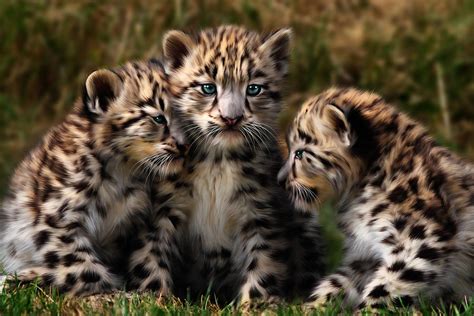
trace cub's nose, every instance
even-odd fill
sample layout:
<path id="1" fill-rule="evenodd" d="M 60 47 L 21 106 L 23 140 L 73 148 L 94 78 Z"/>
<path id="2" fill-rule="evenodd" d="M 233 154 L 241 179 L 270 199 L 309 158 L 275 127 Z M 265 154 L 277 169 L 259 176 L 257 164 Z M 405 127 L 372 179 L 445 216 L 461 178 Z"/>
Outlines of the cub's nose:
<path id="1" fill-rule="evenodd" d="M 242 120 L 243 116 L 244 115 L 241 115 L 234 118 L 227 117 L 221 116 L 222 121 L 228 126 L 231 127 L 236 125 Z"/>

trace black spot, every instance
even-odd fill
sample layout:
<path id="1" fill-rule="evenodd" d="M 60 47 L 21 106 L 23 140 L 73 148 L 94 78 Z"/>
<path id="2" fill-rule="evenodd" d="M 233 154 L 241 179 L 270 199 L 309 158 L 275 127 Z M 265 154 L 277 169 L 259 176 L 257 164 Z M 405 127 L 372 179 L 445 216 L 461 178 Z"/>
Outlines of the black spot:
<path id="1" fill-rule="evenodd" d="M 163 260 L 159 260 L 158 264 L 160 268 L 167 270 L 169 270 L 169 266 L 168 266 L 167 262 L 166 262 Z"/>
<path id="2" fill-rule="evenodd" d="M 55 276 L 51 274 L 43 274 L 42 277 L 41 284 L 46 287 L 52 285 L 55 281 Z"/>
<path id="3" fill-rule="evenodd" d="M 382 243 L 390 244 L 392 245 L 396 243 L 395 238 L 392 234 L 391 234 L 386 237 L 386 238 L 382 240 Z"/>
<path id="4" fill-rule="evenodd" d="M 401 270 L 405 268 L 406 264 L 404 261 L 399 260 L 395 262 L 387 269 L 392 272 L 396 272 Z"/>
<path id="5" fill-rule="evenodd" d="M 373 298 L 379 298 L 383 297 L 388 296 L 389 292 L 386 290 L 384 285 L 377 285 L 368 295 Z"/>
<path id="6" fill-rule="evenodd" d="M 430 247 L 425 244 L 423 244 L 420 248 L 418 252 L 417 257 L 427 260 L 435 260 L 439 258 L 440 256 L 440 254 L 438 250 L 434 248 Z"/>
<path id="7" fill-rule="evenodd" d="M 405 201 L 407 197 L 407 191 L 403 188 L 400 185 L 390 192 L 390 193 L 388 197 L 389 200 L 394 203 L 401 203 Z"/>
<path id="8" fill-rule="evenodd" d="M 154 280 L 150 281 L 146 288 L 152 291 L 159 291 L 161 288 L 161 281 L 158 279 L 152 279 Z"/>
<path id="9" fill-rule="evenodd" d="M 48 268 L 52 269 L 56 268 L 58 264 L 60 261 L 60 259 L 58 255 L 55 251 L 49 251 L 44 255 L 44 259 L 46 264 Z"/>
<path id="10" fill-rule="evenodd" d="M 179 216 L 172 215 L 171 214 L 168 218 L 171 222 L 174 227 L 178 227 L 179 223 L 180 225 L 181 219 Z"/>
<path id="11" fill-rule="evenodd" d="M 255 269 L 257 265 L 258 260 L 255 257 L 250 263 L 247 268 L 247 271 L 251 271 Z"/>
<path id="12" fill-rule="evenodd" d="M 249 294 L 250 298 L 250 299 L 254 299 L 258 298 L 262 296 L 262 294 L 256 287 L 252 287 L 250 290 Z"/>
<path id="13" fill-rule="evenodd" d="M 144 279 L 148 277 L 151 273 L 151 271 L 150 270 L 146 268 L 145 264 L 141 263 L 140 263 L 133 268 L 133 274 L 137 277 L 141 279 Z"/>
<path id="14" fill-rule="evenodd" d="M 313 142 L 313 139 L 307 134 L 300 129 L 297 129 L 297 134 L 299 139 L 308 144 Z"/>
<path id="15" fill-rule="evenodd" d="M 65 281 L 66 284 L 71 287 L 75 285 L 77 281 L 77 277 L 76 275 L 72 273 L 68 273 L 66 276 Z"/>
<path id="16" fill-rule="evenodd" d="M 387 209 L 388 205 L 389 204 L 383 203 L 385 204 L 380 204 L 374 207 L 372 211 L 371 212 L 372 217 L 374 217 L 381 212 Z"/>
<path id="17" fill-rule="evenodd" d="M 392 250 L 392 254 L 397 254 L 404 250 L 404 249 L 403 245 L 400 245 L 396 247 Z"/>
<path id="18" fill-rule="evenodd" d="M 421 239 L 425 238 L 425 227 L 422 225 L 416 225 L 412 226 L 409 236 L 413 239 Z"/>
<path id="19" fill-rule="evenodd" d="M 231 256 L 231 252 L 230 250 L 225 248 L 221 248 L 221 257 L 226 258 L 230 258 Z"/>
<path id="20" fill-rule="evenodd" d="M 65 244 L 69 244 L 73 242 L 74 240 L 73 236 L 67 235 L 61 235 L 59 238 L 59 240 Z"/>
<path id="21" fill-rule="evenodd" d="M 84 262 L 84 259 L 82 259 L 78 257 L 74 254 L 68 254 L 64 256 L 62 260 L 63 260 L 63 262 L 64 266 L 68 267 L 76 263 L 79 263 Z"/>
<path id="22" fill-rule="evenodd" d="M 425 203 L 422 199 L 418 198 L 417 198 L 413 206 L 414 209 L 420 211 L 422 211 L 425 207 L 426 204 Z"/>
<path id="23" fill-rule="evenodd" d="M 38 250 L 39 250 L 49 241 L 51 233 L 49 231 L 43 230 L 36 234 L 34 238 L 34 242 L 37 249 Z"/>
<path id="24" fill-rule="evenodd" d="M 279 262 L 286 262 L 291 256 L 291 250 L 288 248 L 283 248 L 285 249 L 274 250 L 276 251 L 272 252 L 270 256 L 276 261 Z"/>
<path id="25" fill-rule="evenodd" d="M 418 180 L 417 178 L 413 178 L 408 181 L 408 182 L 410 189 L 414 194 L 417 194 L 418 192 Z"/>
<path id="26" fill-rule="evenodd" d="M 83 282 L 88 283 L 95 283 L 100 281 L 101 279 L 101 277 L 97 272 L 89 270 L 88 270 L 81 272 L 80 278 Z"/>
<path id="27" fill-rule="evenodd" d="M 164 101 L 160 96 L 159 101 L 159 105 L 161 110 L 164 111 L 165 107 Z"/>
<path id="28" fill-rule="evenodd" d="M 263 277 L 260 282 L 260 285 L 264 288 L 272 287 L 277 285 L 277 279 L 275 276 L 270 274 Z"/>
<path id="29" fill-rule="evenodd" d="M 400 217 L 395 219 L 394 224 L 395 228 L 400 232 L 402 232 L 406 226 L 407 222 L 407 219 L 404 217 Z"/>
<path id="30" fill-rule="evenodd" d="M 332 278 L 329 280 L 332 286 L 336 288 L 342 288 L 342 284 L 336 279 Z"/>
<path id="31" fill-rule="evenodd" d="M 424 271 L 417 270 L 412 268 L 408 268 L 401 273 L 400 278 L 401 280 L 411 282 L 422 282 L 425 280 L 425 276 L 423 272 Z"/>

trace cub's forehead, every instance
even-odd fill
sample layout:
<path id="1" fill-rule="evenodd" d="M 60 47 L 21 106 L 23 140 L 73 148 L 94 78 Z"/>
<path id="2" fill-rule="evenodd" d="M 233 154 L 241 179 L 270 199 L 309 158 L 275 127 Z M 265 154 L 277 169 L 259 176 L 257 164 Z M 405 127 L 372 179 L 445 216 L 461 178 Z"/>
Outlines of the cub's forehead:
<path id="1" fill-rule="evenodd" d="M 221 53 L 227 53 L 231 48 L 238 49 L 244 49 L 249 51 L 259 46 L 262 42 L 260 34 L 254 31 L 251 31 L 245 28 L 237 26 L 222 26 L 214 29 L 207 29 L 199 33 L 197 37 L 197 43 L 201 46 L 207 49 L 212 49 Z"/>
<path id="2" fill-rule="evenodd" d="M 128 85 L 130 90 L 133 92 L 137 92 L 141 96 L 150 98 L 167 91 L 168 81 L 167 76 L 161 65 L 156 65 L 151 62 L 131 62 L 133 63 L 128 63 L 123 67 L 117 70 L 119 74 Z"/>

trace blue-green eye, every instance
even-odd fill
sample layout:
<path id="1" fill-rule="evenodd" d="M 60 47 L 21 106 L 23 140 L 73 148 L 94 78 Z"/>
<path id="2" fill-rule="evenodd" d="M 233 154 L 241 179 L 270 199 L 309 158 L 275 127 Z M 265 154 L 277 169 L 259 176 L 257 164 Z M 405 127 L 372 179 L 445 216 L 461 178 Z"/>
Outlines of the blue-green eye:
<path id="1" fill-rule="evenodd" d="M 167 122 L 166 117 L 162 115 L 158 115 L 158 116 L 153 117 L 154 122 L 156 122 L 158 124 L 166 124 Z"/>
<path id="2" fill-rule="evenodd" d="M 295 153 L 295 158 L 299 160 L 301 160 L 303 158 L 304 150 L 300 149 L 301 150 L 296 150 Z"/>
<path id="3" fill-rule="evenodd" d="M 202 92 L 207 95 L 211 95 L 215 94 L 217 90 L 216 85 L 212 84 L 202 84 L 201 87 Z"/>
<path id="4" fill-rule="evenodd" d="M 254 84 L 250 84 L 252 85 L 248 85 L 246 92 L 248 96 L 257 96 L 262 90 L 262 86 L 260 85 Z"/>

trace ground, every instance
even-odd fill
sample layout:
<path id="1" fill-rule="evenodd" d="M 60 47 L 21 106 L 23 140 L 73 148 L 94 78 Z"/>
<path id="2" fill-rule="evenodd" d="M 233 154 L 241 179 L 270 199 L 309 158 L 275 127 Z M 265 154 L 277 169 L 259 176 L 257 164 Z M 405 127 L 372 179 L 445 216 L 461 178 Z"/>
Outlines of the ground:
<path id="1" fill-rule="evenodd" d="M 0 293 L 0 314 L 5 315 L 187 315 L 191 314 L 210 315 L 220 314 L 225 315 L 255 314 L 270 315 L 353 315 L 352 311 L 341 308 L 340 300 L 331 301 L 325 309 L 308 310 L 298 303 L 291 304 L 269 305 L 258 304 L 249 308 L 244 308 L 231 305 L 220 307 L 211 303 L 211 298 L 204 298 L 195 303 L 183 302 L 176 299 L 161 300 L 152 293 L 139 294 L 135 293 L 121 293 L 93 296 L 82 298 L 70 298 L 59 295 L 53 291 L 46 291 L 33 284 L 32 285 L 9 290 L 5 289 Z M 472 298 L 458 305 L 449 305 L 441 303 L 436 306 L 425 304 L 416 309 L 405 307 L 393 309 L 380 309 L 376 311 L 367 309 L 360 311 L 359 315 L 368 315 L 376 313 L 382 315 L 474 315 L 474 299 Z"/>

